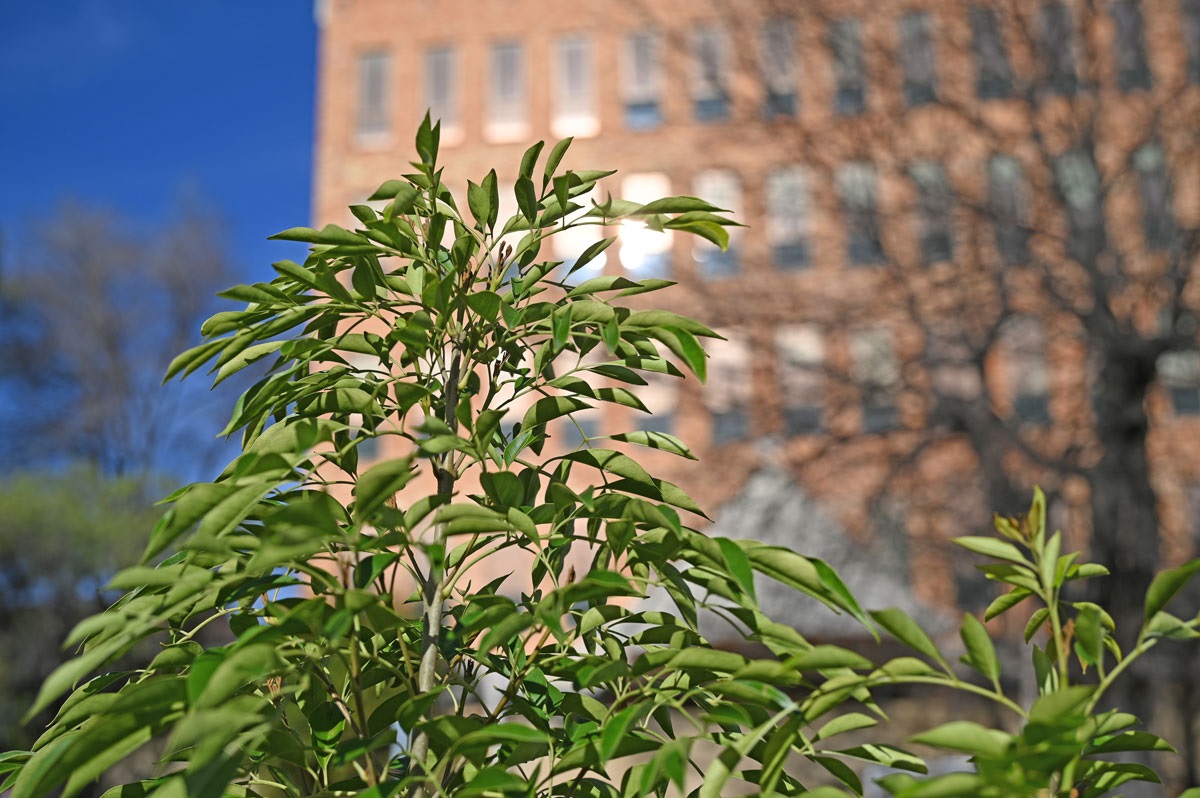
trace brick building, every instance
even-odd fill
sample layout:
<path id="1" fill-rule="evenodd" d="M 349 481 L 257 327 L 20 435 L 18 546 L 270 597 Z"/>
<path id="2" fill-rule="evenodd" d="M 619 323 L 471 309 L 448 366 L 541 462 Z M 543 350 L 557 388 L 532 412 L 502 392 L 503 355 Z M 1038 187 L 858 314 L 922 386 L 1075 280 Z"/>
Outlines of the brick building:
<path id="1" fill-rule="evenodd" d="M 712 346 L 709 385 L 663 381 L 644 390 L 654 418 L 604 411 L 561 429 L 562 438 L 648 425 L 681 435 L 698 452 L 701 466 L 663 461 L 658 469 L 712 509 L 745 494 L 753 474 L 787 474 L 798 493 L 856 545 L 877 548 L 886 567 L 926 577 L 910 580 L 919 598 L 934 605 L 978 603 L 983 593 L 972 569 L 945 545 L 946 538 L 987 525 L 991 510 L 1017 511 L 1035 480 L 1052 495 L 1052 519 L 1085 546 L 1098 516 L 1138 527 L 1125 508 L 1138 500 L 1108 489 L 1123 468 L 1152 491 L 1146 499 L 1161 561 L 1176 562 L 1196 550 L 1200 493 L 1200 355 L 1196 350 L 1196 267 L 1200 209 L 1200 0 L 990 0 L 916 0 L 789 3 L 778 0 L 487 3 L 452 0 L 319 0 L 320 62 L 314 214 L 318 222 L 352 223 L 345 208 L 406 167 L 417 123 L 427 108 L 441 121 L 446 183 L 462 187 L 496 167 L 502 186 L 512 186 L 522 151 L 534 140 L 574 136 L 568 167 L 620 169 L 602 189 L 633 200 L 668 194 L 695 194 L 734 211 L 743 223 L 728 252 L 626 225 L 599 269 L 638 276 L 668 276 L 681 284 L 663 298 L 726 335 Z M 831 527 L 789 517 L 786 535 L 796 547 Z M 1130 555 L 1110 530 L 1095 544 L 1099 555 L 1114 561 Z M 1118 451 L 1122 435 L 1139 435 L 1149 466 L 1141 476 L 1136 455 Z M 578 236 L 562 242 L 555 256 L 568 261 L 590 242 Z"/>

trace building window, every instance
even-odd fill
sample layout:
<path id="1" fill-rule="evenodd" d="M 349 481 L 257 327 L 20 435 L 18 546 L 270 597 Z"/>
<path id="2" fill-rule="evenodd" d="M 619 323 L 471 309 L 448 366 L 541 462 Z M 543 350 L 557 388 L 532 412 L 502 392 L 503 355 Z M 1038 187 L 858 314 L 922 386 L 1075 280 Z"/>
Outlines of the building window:
<path id="1" fill-rule="evenodd" d="M 933 389 L 936 397 L 966 401 L 978 400 L 982 394 L 982 384 L 981 371 L 968 344 L 961 336 L 961 330 L 954 326 L 940 326 L 930 330 L 926 340 L 925 363 L 930 372 Z"/>
<path id="2" fill-rule="evenodd" d="M 1176 227 L 1171 200 L 1171 188 L 1164 153 L 1157 143 L 1142 145 L 1133 155 L 1133 165 L 1138 174 L 1142 206 L 1142 225 L 1146 248 L 1152 250 L 1164 250 L 1171 247 L 1176 237 Z"/>
<path id="3" fill-rule="evenodd" d="M 937 102 L 936 60 L 932 40 L 930 14 L 924 11 L 912 11 L 904 14 L 900 20 L 900 31 L 901 45 L 900 58 L 903 74 L 903 89 L 906 103 L 911 107 Z"/>
<path id="4" fill-rule="evenodd" d="M 851 162 L 838 167 L 835 180 L 845 219 L 847 238 L 847 258 L 852 265 L 866 265 L 880 263 L 884 258 L 880 239 L 876 197 L 876 181 L 874 169 L 869 163 Z"/>
<path id="5" fill-rule="evenodd" d="M 999 341 L 1004 363 L 1003 374 L 1009 389 L 1012 403 L 1010 417 L 1019 424 L 1040 426 L 1050 424 L 1049 399 L 1049 369 L 1046 356 L 1046 344 L 1043 326 L 1037 319 L 1020 315 L 1005 322 L 999 336 Z"/>
<path id="6" fill-rule="evenodd" d="M 1139 0 L 1114 0 L 1110 6 L 1110 13 L 1114 23 L 1116 67 L 1116 77 L 1118 88 L 1123 92 L 1151 89 L 1153 81 L 1147 58 L 1143 20 Z"/>
<path id="7" fill-rule="evenodd" d="M 555 56 L 556 68 L 552 76 L 554 81 L 554 104 L 551 125 L 552 134 L 561 138 L 572 136 L 595 136 L 599 131 L 599 123 L 595 106 L 595 91 L 591 44 L 587 37 L 580 35 L 562 37 L 555 43 Z"/>
<path id="8" fill-rule="evenodd" d="M 637 413 L 636 425 L 639 431 L 673 434 L 678 402 L 678 392 L 679 378 L 657 373 L 643 373 L 648 385 L 633 388 L 650 413 Z"/>
<path id="9" fill-rule="evenodd" d="M 663 278 L 670 276 L 673 239 L 671 230 L 657 231 L 649 229 L 643 221 L 627 220 L 622 222 L 619 230 L 620 258 L 624 270 L 634 279 Z M 621 182 L 621 196 L 627 200 L 643 204 L 671 194 L 669 177 L 660 173 L 637 173 L 628 175 Z"/>
<path id="10" fill-rule="evenodd" d="M 711 420 L 711 445 L 717 446 L 749 438 L 749 408 L 752 395 L 751 384 L 750 347 L 745 334 L 739 330 L 717 330 L 726 340 L 715 340 L 707 344 L 709 357 L 708 368 L 708 380 L 704 390 L 703 400 Z"/>
<path id="11" fill-rule="evenodd" d="M 1054 0 L 1042 4 L 1040 11 L 1040 45 L 1045 88 L 1050 93 L 1062 96 L 1074 96 L 1079 86 L 1076 72 L 1074 32 L 1069 7 L 1061 0 Z"/>
<path id="12" fill-rule="evenodd" d="M 1020 165 L 1013 157 L 1005 155 L 995 155 L 988 161 L 989 209 L 993 219 L 997 249 L 1004 263 L 1014 265 L 1025 263 L 1029 258 L 1028 244 L 1029 232 L 1029 191 Z"/>
<path id="13" fill-rule="evenodd" d="M 491 49 L 488 99 L 485 135 L 490 141 L 517 141 L 526 138 L 529 131 L 527 118 L 524 51 L 519 43 L 503 42 L 494 44 Z"/>
<path id="14" fill-rule="evenodd" d="M 835 96 L 834 103 L 835 111 L 841 115 L 854 115 L 863 113 L 866 108 L 866 78 L 859 20 L 851 18 L 834 21 L 830 26 L 829 33 L 830 47 L 832 51 L 835 75 Z"/>
<path id="15" fill-rule="evenodd" d="M 775 267 L 782 269 L 800 269 L 810 265 L 809 235 L 810 200 L 807 176 L 805 170 L 797 165 L 773 169 L 766 178 L 767 220 L 767 234 Z"/>
<path id="16" fill-rule="evenodd" d="M 976 5 L 971 7 L 969 15 L 976 69 L 976 95 L 983 100 L 1004 99 L 1010 97 L 1013 91 L 1013 75 L 1003 41 L 999 17 L 994 9 Z"/>
<path id="17" fill-rule="evenodd" d="M 716 26 L 706 25 L 695 28 L 692 38 L 692 81 L 693 115 L 695 120 L 703 122 L 721 121 L 729 118 L 728 67 L 728 45 L 725 32 Z"/>
<path id="18" fill-rule="evenodd" d="M 1168 352 L 1159 356 L 1157 364 L 1158 374 L 1161 382 L 1167 389 L 1175 415 L 1200 415 L 1200 351 L 1184 351 L 1182 352 Z"/>
<path id="19" fill-rule="evenodd" d="M 661 78 L 660 43 L 657 34 L 643 31 L 629 34 L 625 41 L 625 53 L 622 63 L 622 79 L 625 126 L 631 130 L 645 130 L 654 128 L 661 124 L 662 118 L 660 106 Z"/>
<path id="20" fill-rule="evenodd" d="M 426 50 L 424 58 L 424 80 L 425 106 L 433 120 L 441 120 L 444 135 L 447 130 L 458 128 L 460 124 L 460 112 L 459 107 L 457 54 L 453 47 L 439 46 Z"/>
<path id="21" fill-rule="evenodd" d="M 741 218 L 742 193 L 740 181 L 736 172 L 726 169 L 703 170 L 696 175 L 694 185 L 695 196 L 732 213 L 733 218 Z M 693 250 L 697 272 L 703 279 L 716 279 L 737 275 L 739 268 L 739 257 L 740 229 L 731 227 L 729 246 L 723 251 L 712 242 L 697 238 Z"/>
<path id="22" fill-rule="evenodd" d="M 953 209 L 953 196 L 942 164 L 931 162 L 918 162 L 911 167 L 911 176 L 917 192 L 917 213 L 922 260 L 927 264 L 949 261 L 953 258 L 954 240 Z"/>
<path id="23" fill-rule="evenodd" d="M 791 19 L 769 19 L 760 30 L 759 41 L 760 66 L 765 94 L 763 115 L 767 120 L 778 117 L 794 117 L 797 112 L 797 83 L 795 49 L 795 26 Z"/>
<path id="24" fill-rule="evenodd" d="M 823 427 L 825 364 L 824 342 L 820 330 L 814 325 L 787 325 L 776 331 L 776 346 L 784 419 L 785 432 L 789 437 L 818 433 Z"/>
<path id="25" fill-rule="evenodd" d="M 1200 83 L 1200 0 L 1181 0 L 1182 32 L 1188 60 L 1187 65 L 1188 80 L 1193 83 Z"/>
<path id="26" fill-rule="evenodd" d="M 1069 226 L 1067 246 L 1069 256 L 1082 263 L 1091 263 L 1106 245 L 1099 174 L 1091 157 L 1085 151 L 1075 150 L 1060 156 L 1055 163 L 1056 180 L 1067 211 Z"/>
<path id="27" fill-rule="evenodd" d="M 862 430 L 868 434 L 884 432 L 899 426 L 895 400 L 900 386 L 900 371 L 890 331 L 885 328 L 868 328 L 854 331 L 850 335 L 851 377 L 859 386 L 862 392 Z"/>
<path id="28" fill-rule="evenodd" d="M 375 137 L 386 135 L 389 130 L 389 85 L 390 53 L 379 50 L 364 53 L 359 56 L 358 73 L 359 83 L 357 125 L 357 132 L 360 137 Z"/>

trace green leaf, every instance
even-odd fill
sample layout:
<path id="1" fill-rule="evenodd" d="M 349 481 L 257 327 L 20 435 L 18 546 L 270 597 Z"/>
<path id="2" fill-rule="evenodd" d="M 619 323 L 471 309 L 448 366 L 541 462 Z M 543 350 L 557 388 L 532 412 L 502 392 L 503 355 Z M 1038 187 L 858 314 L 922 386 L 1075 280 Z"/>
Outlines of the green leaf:
<path id="1" fill-rule="evenodd" d="M 913 742 L 953 751 L 990 758 L 1001 758 L 1008 749 L 1012 741 L 1011 735 L 967 721 L 952 721 L 912 737 Z"/>
<path id="2" fill-rule="evenodd" d="M 1023 635 L 1025 641 L 1027 644 L 1046 622 L 1049 615 L 1049 610 L 1045 607 L 1041 607 L 1034 612 L 1029 619 L 1025 627 Z"/>
<path id="3" fill-rule="evenodd" d="M 681 213 L 693 211 L 703 211 L 714 212 L 726 210 L 716 207 L 701 199 L 685 196 L 675 196 L 656 200 L 644 205 L 638 215 L 645 215 Z"/>
<path id="4" fill-rule="evenodd" d="M 866 669 L 871 667 L 871 661 L 853 651 L 832 645 L 818 645 L 813 647 L 808 651 L 787 659 L 786 664 L 800 672 L 845 668 L 854 669 Z"/>
<path id="5" fill-rule="evenodd" d="M 578 398 L 569 396 L 554 396 L 541 399 L 534 403 L 525 413 L 521 422 L 522 429 L 528 429 L 534 426 L 543 425 L 557 418 L 582 410 L 591 408 L 590 404 Z"/>
<path id="6" fill-rule="evenodd" d="M 990 620 L 997 617 L 1034 594 L 1028 589 L 1018 587 L 994 599 L 986 609 L 984 615 L 984 620 Z"/>
<path id="7" fill-rule="evenodd" d="M 667 433 L 652 431 L 634 431 L 608 436 L 613 440 L 631 443 L 673 453 L 691 460 L 697 459 L 681 440 L 674 436 Z"/>
<path id="8" fill-rule="evenodd" d="M 855 712 L 847 712 L 832 719 L 820 728 L 813 739 L 819 741 L 841 734 L 872 727 L 878 725 L 878 720 L 864 714 Z"/>
<path id="9" fill-rule="evenodd" d="M 518 175 L 530 178 L 532 178 L 533 172 L 536 166 L 537 160 L 545 144 L 545 141 L 537 141 L 526 150 L 521 159 Z"/>
<path id="10" fill-rule="evenodd" d="M 355 515 L 361 522 L 369 518 L 415 476 L 410 457 L 386 460 L 372 467 L 360 477 L 354 490 L 355 502 Z"/>
<path id="11" fill-rule="evenodd" d="M 1096 689 L 1091 685 L 1076 685 L 1063 688 L 1039 697 L 1030 708 L 1029 718 L 1030 722 L 1053 724 L 1072 722 L 1083 715 L 1084 707 Z"/>
<path id="12" fill-rule="evenodd" d="M 1147 622 L 1167 605 L 1172 599 L 1200 569 L 1200 557 L 1177 568 L 1164 571 L 1155 576 L 1146 594 L 1144 610 L 1144 617 Z"/>
<path id="13" fill-rule="evenodd" d="M 481 185 L 468 180 L 468 206 L 480 229 L 486 229 L 491 216 L 491 212 L 489 192 Z M 494 176 L 494 170 L 490 173 Z"/>
<path id="14" fill-rule="evenodd" d="M 1040 554 L 1039 573 L 1041 583 L 1048 594 L 1059 586 L 1057 578 L 1059 557 L 1062 543 L 1060 532 L 1055 532 L 1047 542 L 1044 549 Z"/>
<path id="15" fill-rule="evenodd" d="M 949 670 L 942 656 L 932 641 L 914 620 L 901 610 L 894 608 L 869 612 L 870 616 L 893 637 L 911 648 L 941 664 Z"/>
<path id="16" fill-rule="evenodd" d="M 972 615 L 968 614 L 964 616 L 960 632 L 963 641 L 967 652 L 963 659 L 966 664 L 978 671 L 986 678 L 994 684 L 998 684 L 1000 673 L 1000 666 L 993 643 L 984 625 Z"/>
<path id="17" fill-rule="evenodd" d="M 1166 741 L 1156 735 L 1142 731 L 1126 731 L 1120 733 L 1098 737 L 1090 743 L 1087 749 L 1087 755 L 1137 751 L 1162 751 L 1174 753 L 1175 749 Z"/>
<path id="18" fill-rule="evenodd" d="M 521 176 L 517 179 L 514 186 L 514 191 L 520 212 L 531 225 L 537 214 L 537 200 L 536 191 L 530 178 Z"/>
<path id="19" fill-rule="evenodd" d="M 753 571 L 749 560 L 739 545 L 730 539 L 718 537 L 716 541 L 719 546 L 726 565 L 737 584 L 750 596 L 757 600 L 754 583 Z"/>
<path id="20" fill-rule="evenodd" d="M 613 716 L 606 718 L 602 725 L 599 746 L 599 753 L 601 762 L 607 762 L 612 759 L 627 736 L 629 727 L 638 721 L 640 713 L 644 711 L 643 705 L 634 704 L 618 712 Z"/>
<path id="21" fill-rule="evenodd" d="M 1019 564 L 1027 564 L 1028 560 L 1018 547 L 1010 542 L 989 537 L 975 537 L 967 536 L 954 538 L 953 542 L 961 547 L 978 554 L 995 559 L 1007 560 Z"/>
<path id="22" fill-rule="evenodd" d="M 607 237 L 593 243 L 588 246 L 575 260 L 572 264 L 568 273 L 573 273 L 583 268 L 616 241 L 616 237 Z"/>
<path id="23" fill-rule="evenodd" d="M 1086 664 L 1095 666 L 1100 662 L 1103 655 L 1103 641 L 1104 633 L 1099 608 L 1092 606 L 1085 606 L 1077 615 L 1075 621 L 1075 635 L 1077 643 L 1077 652 Z"/>
<path id="24" fill-rule="evenodd" d="M 299 227 L 291 228 L 269 237 L 270 240 L 286 240 L 325 245 L 353 244 L 368 244 L 369 240 L 363 236 L 346 230 L 336 225 L 329 224 L 319 231 L 305 227 Z"/>
<path id="25" fill-rule="evenodd" d="M 543 189 L 551 182 L 565 154 L 574 139 L 569 137 L 559 141 L 552 147 L 547 159 L 544 170 Z"/>
<path id="26" fill-rule="evenodd" d="M 646 334 L 661 341 L 669 350 L 683 361 L 702 384 L 706 381 L 706 361 L 707 357 L 703 348 L 693 334 L 681 328 L 665 327 L 647 328 Z"/>

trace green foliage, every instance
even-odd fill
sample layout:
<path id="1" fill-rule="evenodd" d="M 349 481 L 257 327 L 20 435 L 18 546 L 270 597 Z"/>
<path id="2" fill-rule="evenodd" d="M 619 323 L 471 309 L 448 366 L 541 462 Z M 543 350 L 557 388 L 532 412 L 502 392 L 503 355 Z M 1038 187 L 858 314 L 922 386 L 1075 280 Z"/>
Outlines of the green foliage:
<path id="1" fill-rule="evenodd" d="M 554 437 L 582 411 L 608 403 L 643 412 L 636 390 L 647 373 L 704 376 L 706 327 L 679 314 L 622 305 L 623 298 L 662 290 L 666 281 L 603 277 L 576 283 L 569 268 L 541 256 L 547 238 L 574 227 L 632 221 L 694 233 L 724 246 L 729 218 L 696 198 L 578 203 L 608 172 L 559 170 L 570 141 L 556 143 L 540 171 L 541 143 L 525 152 L 514 191 L 519 214 L 502 220 L 495 172 L 467 184 L 465 214 L 436 166 L 439 129 L 425 121 L 417 135 L 414 173 L 383 183 L 371 199 L 384 207 L 354 206 L 359 228 L 293 228 L 276 237 L 311 244 L 306 263 L 278 262 L 274 281 L 227 290 L 245 309 L 218 313 L 204 325 L 205 343 L 175 358 L 167 377 L 209 367 L 218 382 L 261 360 L 271 367 L 238 401 L 227 431 L 241 433 L 242 453 L 214 480 L 175 492 L 139 566 L 118 573 L 111 586 L 128 592 L 106 612 L 81 622 L 68 641 L 82 652 L 46 679 L 34 711 L 68 697 L 33 749 L 0 757 L 0 791 L 37 798 L 62 787 L 67 797 L 152 740 L 164 746 L 161 770 L 108 796 L 573 796 L 776 794 L 826 796 L 861 795 L 864 762 L 906 771 L 881 782 L 899 796 L 1099 795 L 1152 772 L 1103 758 L 1115 752 L 1164 748 L 1129 715 L 1096 711 L 1097 701 L 1130 661 L 1161 639 L 1195 637 L 1197 623 L 1166 614 L 1166 605 L 1198 567 L 1193 563 L 1154 582 L 1138 647 L 1122 658 L 1107 616 L 1096 606 L 1063 599 L 1065 582 L 1098 574 L 1047 536 L 1040 493 L 1027 519 L 998 519 L 998 538 L 963 538 L 962 545 L 995 560 L 984 572 L 1014 589 L 989 609 L 988 618 L 1038 600 L 1027 636 L 1049 633 L 1033 650 L 1041 697 L 1027 709 L 1003 694 L 999 660 L 983 622 L 969 617 L 962 627 L 964 678 L 916 622 L 895 609 L 866 614 L 828 565 L 782 548 L 705 536 L 687 525 L 702 510 L 676 486 L 650 474 L 636 456 L 640 446 L 691 458 L 685 443 L 662 433 L 627 432 L 565 450 Z M 861 736 L 885 717 L 872 691 L 897 683 L 949 688 L 985 697 L 1011 711 L 1020 731 L 995 730 L 960 721 L 919 734 L 916 743 L 972 756 L 976 771 L 920 780 L 926 765 L 909 751 Z M 916 653 L 876 665 L 855 651 L 813 643 L 762 614 L 755 584 L 768 578 L 890 634 Z M 159 647 L 150 665 L 120 672 L 113 663 L 147 639 Z M 699 631 L 701 615 L 723 621 L 737 650 L 717 649 Z M 227 624 L 234 637 L 227 645 L 204 644 L 200 630 Z M 575 261 L 576 270 L 612 241 L 606 238 Z M 359 456 L 366 446 L 382 447 L 383 458 Z M 1075 679 L 1072 655 L 1093 682 Z"/>
<path id="2" fill-rule="evenodd" d="M 905 668 L 905 677 L 985 696 L 1012 713 L 1012 731 L 987 728 L 967 721 L 953 721 L 915 736 L 914 741 L 948 753 L 969 755 L 975 772 L 949 774 L 923 780 L 902 774 L 887 777 L 880 782 L 892 794 L 901 798 L 1043 796 L 1098 798 L 1131 781 L 1159 782 L 1158 774 L 1143 764 L 1114 760 L 1108 755 L 1173 750 L 1165 740 L 1137 728 L 1137 717 L 1123 711 L 1098 709 L 1106 693 L 1133 661 L 1164 639 L 1185 640 L 1200 638 L 1200 614 L 1186 620 L 1167 613 L 1164 607 L 1200 568 L 1200 559 L 1158 575 L 1146 596 L 1145 622 L 1131 651 L 1123 653 L 1117 643 L 1112 618 L 1096 604 L 1068 599 L 1068 583 L 1106 575 L 1104 567 L 1078 562 L 1078 553 L 1061 553 L 1061 533 L 1047 534 L 1044 494 L 1037 489 L 1029 513 L 1021 518 L 995 518 L 996 537 L 960 537 L 956 543 L 993 561 L 979 567 L 991 579 L 1010 587 L 984 613 L 989 620 L 1029 604 L 1024 636 L 1030 647 L 1039 696 L 1026 708 L 1002 692 L 999 662 L 984 625 L 972 616 L 965 617 L 961 632 L 966 651 L 962 661 L 986 680 L 987 688 L 960 679 L 917 627 L 893 609 L 886 619 L 874 614 L 892 635 L 941 667 L 941 672 L 928 663 L 926 675 L 915 676 L 916 668 Z"/>

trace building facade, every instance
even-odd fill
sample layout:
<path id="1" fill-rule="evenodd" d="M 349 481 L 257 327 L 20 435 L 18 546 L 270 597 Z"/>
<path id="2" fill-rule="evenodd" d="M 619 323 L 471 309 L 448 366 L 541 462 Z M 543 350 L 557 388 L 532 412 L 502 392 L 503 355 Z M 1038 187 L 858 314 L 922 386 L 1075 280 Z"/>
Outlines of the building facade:
<path id="1" fill-rule="evenodd" d="M 714 510 L 746 493 L 753 474 L 782 473 L 843 534 L 867 548 L 886 538 L 887 568 L 906 572 L 918 598 L 930 604 L 976 606 L 991 594 L 946 541 L 988 525 L 992 508 L 1015 513 L 1036 481 L 1052 496 L 1052 518 L 1075 544 L 1115 560 L 1127 555 L 1099 532 L 1113 481 L 1125 470 L 1152 489 L 1147 503 L 1158 536 L 1148 548 L 1165 564 L 1196 555 L 1200 533 L 1200 362 L 1196 334 L 1200 191 L 1200 0 L 795 2 L 731 0 L 558 4 L 537 0 L 322 0 L 314 214 L 318 223 L 352 224 L 347 209 L 412 160 L 412 135 L 427 110 L 439 121 L 446 183 L 462 189 L 494 167 L 509 197 L 523 150 L 534 141 L 574 136 L 567 167 L 620 169 L 601 190 L 633 201 L 671 194 L 697 195 L 732 211 L 743 224 L 726 250 L 628 225 L 611 231 L 618 243 L 589 268 L 680 282 L 664 299 L 725 335 L 713 343 L 707 385 L 666 380 L 643 389 L 653 416 L 605 410 L 560 431 L 562 440 L 638 427 L 671 431 L 692 445 L 702 464 L 656 463 L 662 473 Z M 579 235 L 560 241 L 554 257 L 568 262 L 591 242 Z M 805 519 L 790 519 L 797 548 L 804 549 Z"/>

